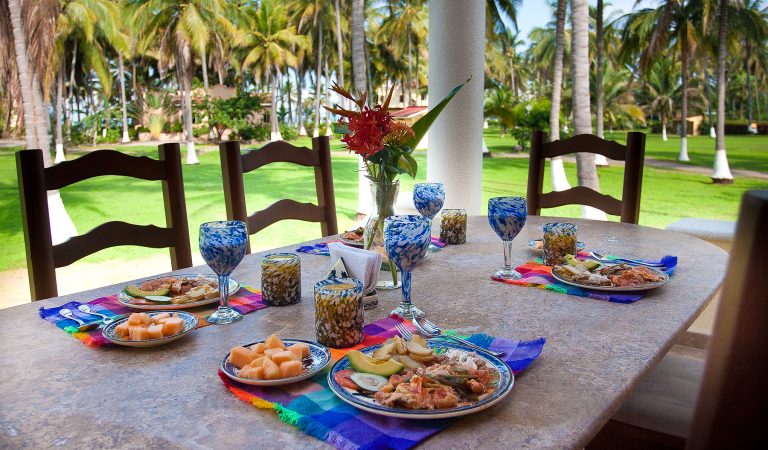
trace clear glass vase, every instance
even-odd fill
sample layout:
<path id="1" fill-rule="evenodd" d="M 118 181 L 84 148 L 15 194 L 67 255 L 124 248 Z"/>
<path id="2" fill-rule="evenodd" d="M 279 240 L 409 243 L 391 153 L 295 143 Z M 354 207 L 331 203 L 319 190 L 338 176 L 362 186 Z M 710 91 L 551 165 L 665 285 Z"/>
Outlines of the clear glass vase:
<path id="1" fill-rule="evenodd" d="M 399 191 L 399 181 L 387 182 L 375 182 L 371 181 L 370 184 L 371 193 L 375 208 L 374 212 L 369 218 L 366 224 L 364 232 L 364 248 L 369 250 L 379 252 L 382 256 L 382 272 L 376 289 L 397 289 L 401 286 L 398 272 L 396 266 L 388 258 L 384 245 L 384 218 L 395 215 L 394 207 Z"/>

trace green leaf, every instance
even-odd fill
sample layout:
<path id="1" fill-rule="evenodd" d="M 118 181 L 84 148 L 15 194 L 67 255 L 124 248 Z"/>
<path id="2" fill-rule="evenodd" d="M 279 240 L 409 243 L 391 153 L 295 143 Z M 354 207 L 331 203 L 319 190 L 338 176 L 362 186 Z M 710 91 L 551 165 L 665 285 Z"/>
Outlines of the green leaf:
<path id="1" fill-rule="evenodd" d="M 404 152 L 400 157 L 398 164 L 405 174 L 406 173 L 413 178 L 415 178 L 418 168 L 418 164 L 416 160 L 410 155 Z"/>
<path id="2" fill-rule="evenodd" d="M 462 89 L 464 85 L 470 81 L 472 77 L 466 80 L 466 81 L 457 86 L 440 102 L 429 110 L 428 113 L 415 122 L 412 128 L 416 136 L 404 144 L 415 149 L 418 144 L 442 111 L 456 94 Z"/>
<path id="3" fill-rule="evenodd" d="M 334 123 L 333 126 L 333 132 L 336 134 L 340 134 L 345 135 L 349 133 L 349 129 L 348 124 L 342 123 Z"/>

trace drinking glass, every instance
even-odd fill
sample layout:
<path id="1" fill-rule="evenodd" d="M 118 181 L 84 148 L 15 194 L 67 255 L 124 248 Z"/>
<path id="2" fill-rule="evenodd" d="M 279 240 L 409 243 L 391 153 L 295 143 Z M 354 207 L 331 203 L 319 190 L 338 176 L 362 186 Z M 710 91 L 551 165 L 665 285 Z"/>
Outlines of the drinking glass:
<path id="1" fill-rule="evenodd" d="M 498 197 L 489 199 L 488 208 L 488 217 L 490 225 L 496 233 L 504 242 L 504 265 L 502 269 L 493 274 L 492 278 L 501 280 L 508 279 L 516 280 L 521 278 L 521 274 L 512 268 L 511 263 L 511 249 L 512 241 L 519 233 L 525 225 L 527 216 L 526 199 L 522 197 Z"/>
<path id="2" fill-rule="evenodd" d="M 208 266 L 218 275 L 218 281 L 220 300 L 220 304 L 216 312 L 205 318 L 208 322 L 216 324 L 228 324 L 242 319 L 242 315 L 228 306 L 229 288 L 229 276 L 242 260 L 246 252 L 247 236 L 246 224 L 241 221 L 215 221 L 201 224 L 199 242 L 200 252 Z"/>
<path id="3" fill-rule="evenodd" d="M 445 198 L 444 184 L 440 183 L 417 183 L 414 185 L 413 198 L 415 208 L 424 216 L 431 220 L 435 217 L 443 206 Z"/>
<path id="4" fill-rule="evenodd" d="M 402 272 L 402 300 L 400 304 L 392 313 L 404 319 L 410 319 L 424 316 L 424 312 L 414 306 L 411 301 L 411 272 L 425 256 L 430 244 L 430 220 L 422 216 L 409 215 L 405 216 L 392 216 L 385 219 L 384 231 L 385 247 L 389 257 Z"/>

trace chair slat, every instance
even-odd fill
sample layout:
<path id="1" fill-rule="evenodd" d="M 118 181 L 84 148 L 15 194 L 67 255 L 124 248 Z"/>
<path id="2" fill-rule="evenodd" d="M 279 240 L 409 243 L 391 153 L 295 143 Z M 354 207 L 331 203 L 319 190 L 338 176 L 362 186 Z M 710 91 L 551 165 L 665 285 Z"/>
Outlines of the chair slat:
<path id="1" fill-rule="evenodd" d="M 248 217 L 247 221 L 249 234 L 254 234 L 270 225 L 282 220 L 300 220 L 312 222 L 321 222 L 325 219 L 324 209 L 320 206 L 309 203 L 301 203 L 291 199 L 283 199 L 276 202 L 267 208 L 255 213 Z"/>
<path id="2" fill-rule="evenodd" d="M 609 214 L 617 215 L 621 215 L 621 201 L 613 197 L 606 194 L 601 194 L 588 187 L 578 186 L 567 190 L 542 194 L 539 198 L 539 206 L 542 208 L 550 208 L 572 204 L 579 204 L 591 206 L 599 209 Z"/>
<path id="3" fill-rule="evenodd" d="M 297 147 L 283 141 L 276 141 L 270 143 L 259 149 L 250 151 L 242 156 L 242 167 L 243 173 L 248 173 L 258 168 L 271 163 L 278 162 L 285 162 L 297 164 L 303 166 L 311 167 L 319 165 L 318 152 L 305 147 Z"/>
<path id="4" fill-rule="evenodd" d="M 60 163 L 46 169 L 46 188 L 52 191 L 93 177 L 109 175 L 124 176 L 147 180 L 164 180 L 164 162 L 144 156 L 140 157 L 130 156 L 114 150 L 99 150 L 87 154 L 77 159 Z"/>
<path id="5" fill-rule="evenodd" d="M 171 229 L 158 227 L 154 225 L 138 225 L 116 221 L 112 221 L 100 225 L 86 233 L 72 238 L 63 243 L 54 246 L 54 259 L 56 267 L 64 267 L 86 256 L 107 248 L 125 245 L 134 245 L 155 248 L 162 248 L 172 246 L 174 242 L 174 231 Z"/>
<path id="6" fill-rule="evenodd" d="M 544 146 L 543 157 L 550 158 L 580 152 L 584 152 L 600 154 L 612 159 L 622 161 L 626 159 L 626 147 L 614 141 L 605 140 L 591 134 L 580 134 L 567 139 L 550 142 Z"/>

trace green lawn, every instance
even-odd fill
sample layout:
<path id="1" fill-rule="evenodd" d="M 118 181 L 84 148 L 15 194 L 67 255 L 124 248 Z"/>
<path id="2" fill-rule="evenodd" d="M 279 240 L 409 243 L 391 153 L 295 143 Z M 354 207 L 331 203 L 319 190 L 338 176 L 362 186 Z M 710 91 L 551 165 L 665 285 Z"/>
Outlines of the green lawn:
<path id="1" fill-rule="evenodd" d="M 733 220 L 736 216 L 740 197 L 746 189 L 768 188 L 766 181 L 739 177 L 733 185 L 712 185 L 707 176 L 646 168 L 640 218 L 641 224 L 662 227 L 682 217 L 691 216 Z M 83 233 L 106 220 L 125 220 L 140 224 L 164 224 L 162 196 L 157 183 L 116 177 L 100 177 L 61 190 L 66 206 L 78 230 Z M 193 250 L 196 246 L 199 224 L 206 221 L 225 219 L 225 214 L 218 154 L 214 151 L 201 155 L 199 166 L 184 166 L 185 187 Z M 25 256 L 17 190 L 15 163 L 12 149 L 0 150 L 0 242 L 4 245 L 0 257 L 0 270 L 25 267 Z M 311 169 L 275 164 L 245 176 L 249 210 L 266 207 L 287 192 L 297 201 L 314 201 L 314 183 Z M 527 158 L 485 158 L 483 175 L 483 211 L 489 197 L 504 195 L 525 195 L 527 175 Z M 339 227 L 344 230 L 354 222 L 357 188 L 356 157 L 338 152 L 333 158 L 333 166 Z M 318 237 L 320 233 L 319 225 L 293 221 L 287 221 L 272 226 L 251 238 L 255 249 L 272 248 Z M 166 255 L 168 250 L 122 247 L 102 251 L 85 259 L 92 262 L 116 258 L 132 259 L 150 255 Z M 622 169 L 617 167 L 600 169 L 601 188 L 604 192 L 620 197 Z M 127 153 L 156 156 L 156 148 L 148 146 L 116 146 Z M 575 206 L 558 208 L 544 213 L 578 217 L 581 209 Z M 418 151 L 416 156 L 421 168 L 417 182 L 425 178 L 426 151 Z M 570 183 L 575 184 L 575 165 L 565 164 Z M 406 178 L 402 180 L 402 190 L 410 191 L 413 181 Z M 336 140 L 332 147 L 337 150 L 342 148 Z M 298 142 L 306 146 L 310 140 L 304 139 Z"/>
<path id="2" fill-rule="evenodd" d="M 732 169 L 743 169 L 764 172 L 768 172 L 768 135 L 738 135 L 726 137 L 726 145 L 729 164 Z M 690 162 L 684 164 L 712 168 L 714 160 L 715 140 L 708 136 L 689 136 L 688 141 L 688 150 Z M 659 134 L 648 134 L 646 140 L 646 156 L 660 160 L 677 161 L 680 145 L 679 136 L 670 134 L 668 139 L 665 143 Z M 490 127 L 483 132 L 486 144 L 492 152 L 509 152 L 516 143 L 515 139 L 507 134 L 504 138 L 500 138 L 498 128 Z M 626 141 L 626 132 L 606 133 L 606 138 L 623 143 Z"/>

